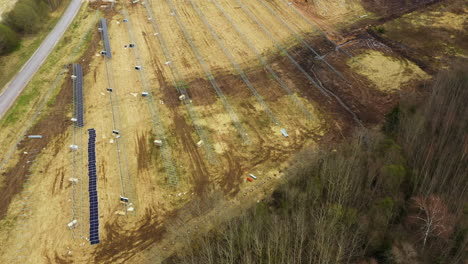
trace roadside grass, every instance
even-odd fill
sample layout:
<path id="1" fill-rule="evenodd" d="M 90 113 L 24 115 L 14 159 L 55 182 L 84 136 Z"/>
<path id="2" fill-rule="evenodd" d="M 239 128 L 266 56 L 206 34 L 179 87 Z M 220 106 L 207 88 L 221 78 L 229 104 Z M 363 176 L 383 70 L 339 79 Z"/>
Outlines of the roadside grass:
<path id="1" fill-rule="evenodd" d="M 61 17 L 67 7 L 68 7 L 69 1 L 66 1 L 55 11 L 50 14 L 50 19 L 44 24 L 42 29 L 36 34 L 31 35 L 23 38 L 19 47 L 15 51 L 10 54 L 4 56 L 0 56 L 0 93 L 5 87 L 5 86 L 14 76 L 34 53 L 56 24 Z"/>
<path id="2" fill-rule="evenodd" d="M 10 109 L 0 121 L 0 133 L 2 136 L 0 139 L 0 153 L 7 153 L 16 139 L 18 134 L 31 119 L 34 114 L 55 81 L 59 80 L 47 101 L 46 106 L 41 111 L 41 115 L 51 110 L 55 101 L 57 95 L 65 79 L 65 75 L 60 79 L 57 78 L 62 72 L 64 66 L 82 56 L 89 45 L 91 38 L 91 34 L 88 34 L 83 41 L 78 51 L 73 58 L 70 57 L 87 30 L 93 22 L 95 22 L 93 9 L 88 8 L 88 4 L 83 4 L 77 16 L 54 49 Z M 36 123 L 40 118 L 35 120 Z"/>

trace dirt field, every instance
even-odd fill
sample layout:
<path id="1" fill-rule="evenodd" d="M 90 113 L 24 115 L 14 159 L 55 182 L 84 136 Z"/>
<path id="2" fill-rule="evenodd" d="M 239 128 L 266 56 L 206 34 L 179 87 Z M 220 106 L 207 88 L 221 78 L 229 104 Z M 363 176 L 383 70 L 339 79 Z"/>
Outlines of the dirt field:
<path id="1" fill-rule="evenodd" d="M 148 9 L 141 3 L 121 2 L 113 11 L 101 9 L 102 2 L 92 2 L 91 6 L 102 11 L 108 22 L 112 59 L 106 63 L 101 53 L 103 45 L 96 25 L 89 48 L 79 62 L 84 68 L 84 101 L 85 127 L 82 131 L 72 129 L 72 80 L 67 78 L 49 112 L 31 129 L 30 134 L 45 134 L 45 138 L 23 140 L 16 154 L 2 173 L 4 198 L 0 204 L 0 241 L 11 246 L 0 249 L 0 263 L 153 263 L 162 259 L 178 247 L 177 241 L 186 231 L 201 225 L 208 229 L 212 220 L 234 214 L 239 209 L 263 197 L 278 183 L 290 157 L 305 145 L 317 146 L 340 140 L 359 122 L 368 127 L 378 124 L 395 103 L 400 93 L 411 91 L 429 79 L 429 75 L 384 44 L 365 33 L 351 39 L 337 35 L 336 25 L 322 26 L 328 18 L 321 17 L 318 23 L 329 39 L 323 36 L 281 0 L 240 2 L 223 0 L 209 1 L 193 1 L 215 33 L 211 33 L 190 1 L 168 0 L 164 1 L 149 1 Z M 84 182 L 84 206 L 80 209 L 86 220 L 71 231 L 66 225 L 73 220 L 73 189 L 69 180 L 80 167 L 86 180 L 88 127 L 96 129 L 96 160 L 98 180 L 100 243 L 92 246 L 79 236 L 89 237 L 88 183 Z M 84 161 L 73 164 L 70 146 L 78 137 L 83 140 L 77 153 L 84 152 Z M 328 14 L 338 16 L 345 10 L 327 5 Z M 133 206 L 124 206 L 118 198 L 125 192 Z M 176 173 L 168 173 L 166 160 L 170 154 Z M 249 172 L 260 178 L 253 183 L 245 182 Z M 178 97 L 185 88 L 190 99 L 183 102 Z M 354 1 L 351 5 L 359 14 L 364 6 Z M 324 11 L 316 10 L 305 14 L 311 18 Z M 164 147 L 159 147 L 153 141 L 164 138 Z M 334 40 L 344 44 L 343 49 L 337 49 Z M 242 79 L 235 65 L 239 66 L 245 74 Z M 15 136 L 10 133 L 1 142 L 6 142 Z M 199 135 L 206 135 L 207 143 L 197 144 L 203 138 Z M 177 187 L 169 183 L 175 176 L 178 182 Z M 382 68 L 391 68 L 391 75 L 386 75 Z M 284 137 L 281 132 L 284 127 L 290 137 Z M 124 212 L 128 207 L 135 207 L 135 212 Z M 141 92 L 149 92 L 151 96 L 142 98 Z M 313 53 L 306 45 L 311 46 L 322 58 Z M 209 160 L 210 150 L 216 159 Z M 111 85 L 112 95 L 105 90 Z M 118 128 L 120 137 L 112 133 Z M 218 46 L 217 37 L 225 47 Z M 249 43 L 255 47 L 262 61 Z M 160 118 L 155 118 L 155 107 Z M 304 112 L 312 114 L 310 120 Z"/>

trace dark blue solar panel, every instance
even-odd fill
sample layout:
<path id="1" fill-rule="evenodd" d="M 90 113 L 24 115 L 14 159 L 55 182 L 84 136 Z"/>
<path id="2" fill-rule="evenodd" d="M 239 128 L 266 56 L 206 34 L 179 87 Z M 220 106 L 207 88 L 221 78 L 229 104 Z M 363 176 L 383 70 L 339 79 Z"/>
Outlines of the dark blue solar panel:
<path id="1" fill-rule="evenodd" d="M 92 245 L 99 243 L 99 221 L 98 204 L 97 181 L 96 166 L 95 143 L 95 138 L 96 138 L 94 129 L 88 129 L 89 134 L 88 147 L 88 166 L 89 184 L 88 188 L 89 194 L 90 218 L 90 241 Z"/>

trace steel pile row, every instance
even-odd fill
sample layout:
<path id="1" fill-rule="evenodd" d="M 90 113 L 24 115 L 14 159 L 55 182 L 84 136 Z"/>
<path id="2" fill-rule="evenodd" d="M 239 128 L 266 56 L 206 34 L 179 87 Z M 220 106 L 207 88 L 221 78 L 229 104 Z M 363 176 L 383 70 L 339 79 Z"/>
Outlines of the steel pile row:
<path id="1" fill-rule="evenodd" d="M 132 179 L 129 171 L 126 148 L 125 143 L 125 139 L 123 135 L 120 135 L 114 139 L 117 156 L 120 180 L 122 189 L 121 195 L 128 198 L 131 201 L 133 201 L 134 191 Z M 119 104 L 118 91 L 119 90 L 114 80 L 114 73 L 111 56 L 104 56 L 107 80 L 107 88 L 112 116 L 113 130 L 119 131 L 123 128 L 122 124 Z M 105 31 L 106 30 L 101 30 L 101 35 L 104 46 L 109 45 L 109 40 Z M 101 18 L 101 25 L 105 24 L 105 18 Z"/>
<path id="2" fill-rule="evenodd" d="M 101 33 L 104 45 L 105 53 L 104 55 L 110 58 L 112 57 L 111 52 L 110 43 L 108 35 L 108 30 L 106 20 L 105 18 L 101 18 L 100 21 L 100 25 Z"/>
<path id="3" fill-rule="evenodd" d="M 210 138 L 208 134 L 203 127 L 199 119 L 199 115 L 194 106 L 187 90 L 188 86 L 184 84 L 188 83 L 183 79 L 182 75 L 178 69 L 177 65 L 172 60 L 168 46 L 165 40 L 163 35 L 160 31 L 157 22 L 153 13 L 152 8 L 148 1 L 145 5 L 151 23 L 155 32 L 160 32 L 157 35 L 158 40 L 162 49 L 166 62 L 170 62 L 168 65 L 171 71 L 173 85 L 182 96 L 182 100 L 191 120 L 196 132 L 200 139 L 204 142 L 203 147 L 205 149 L 205 153 L 209 161 L 213 164 L 219 164 Z"/>
<path id="4" fill-rule="evenodd" d="M 148 93 L 146 100 L 151 119 L 156 137 L 163 142 L 160 151 L 161 155 L 169 183 L 175 186 L 178 184 L 178 175 L 172 155 L 170 144 L 167 142 L 165 129 L 160 112 L 151 91 L 151 86 L 146 75 L 145 67 L 138 70 L 143 91 Z M 132 48 L 137 65 L 143 66 L 143 61 L 139 51 L 137 40 L 134 33 L 132 23 L 129 19 L 128 11 L 126 9 L 124 4 L 122 13 L 126 21 L 127 28 L 131 42 L 135 44 L 135 48 Z"/>

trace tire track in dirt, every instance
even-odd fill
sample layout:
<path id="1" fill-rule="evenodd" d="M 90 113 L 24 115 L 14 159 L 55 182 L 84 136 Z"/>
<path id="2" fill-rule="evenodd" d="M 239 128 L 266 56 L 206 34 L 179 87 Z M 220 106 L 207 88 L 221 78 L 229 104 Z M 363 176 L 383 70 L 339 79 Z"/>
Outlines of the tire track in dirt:
<path id="1" fill-rule="evenodd" d="M 225 194 L 231 196 L 235 196 L 240 190 L 240 185 L 242 177 L 241 176 L 244 171 L 240 161 L 234 157 L 231 152 L 227 151 L 223 156 L 227 163 L 227 167 L 226 171 L 221 178 L 218 184 L 219 184 Z M 228 148 L 233 148 L 233 146 L 229 146 Z"/>
<path id="2" fill-rule="evenodd" d="M 190 134 L 191 127 L 189 127 L 185 121 L 185 119 L 178 114 L 176 114 L 174 119 L 175 129 L 178 135 L 178 139 L 182 144 L 184 149 L 189 156 L 191 161 L 190 166 L 191 175 L 194 182 L 194 191 L 197 195 L 202 196 L 209 189 L 207 189 L 210 182 L 210 174 L 207 168 L 203 158 L 200 154 L 197 147 L 192 138 Z"/>
<path id="3" fill-rule="evenodd" d="M 140 172 L 144 170 L 148 169 L 151 163 L 151 152 L 148 148 L 148 146 L 150 142 L 148 138 L 147 139 L 146 134 L 150 134 L 150 132 L 146 133 L 138 134 L 136 139 L 137 143 L 136 145 L 137 161 L 138 166 L 137 167 L 138 171 Z"/>
<path id="4" fill-rule="evenodd" d="M 124 223 L 120 222 L 126 220 L 120 220 L 117 218 L 113 221 L 107 222 L 104 226 L 106 236 L 102 238 L 105 241 L 112 241 L 112 243 L 104 243 L 98 244 L 94 256 L 94 260 L 92 263 L 108 264 L 121 263 L 126 263 L 127 260 L 150 246 L 159 240 L 160 240 L 165 231 L 166 231 L 161 222 L 154 217 L 156 213 L 150 210 L 147 210 L 143 218 L 137 224 L 139 228 L 130 230 L 123 228 Z M 169 214 L 163 218 L 170 218 Z M 120 230 L 126 230 L 123 232 Z"/>
<path id="5" fill-rule="evenodd" d="M 148 47 L 151 58 L 151 64 L 160 84 L 163 96 L 166 100 L 166 105 L 170 108 L 173 115 L 173 121 L 175 126 L 174 130 L 177 140 L 182 144 L 183 148 L 190 158 L 190 166 L 192 178 L 194 182 L 194 192 L 198 195 L 203 195 L 210 183 L 210 174 L 205 164 L 205 160 L 201 155 L 199 149 L 195 144 L 191 135 L 192 127 L 188 125 L 184 117 L 179 112 L 177 108 L 180 104 L 176 90 L 176 88 L 167 84 L 167 81 L 162 73 L 160 66 L 161 66 L 155 59 L 157 57 L 154 51 L 156 49 L 155 44 L 149 41 L 146 33 L 142 31 L 146 46 Z"/>
<path id="6" fill-rule="evenodd" d="M 55 174 L 53 174 L 58 176 L 54 177 L 54 182 L 52 186 L 52 194 L 53 196 L 56 192 L 57 191 L 63 188 L 63 183 L 65 174 L 63 168 L 57 168 Z M 59 181 L 59 185 L 57 188 L 57 184 Z"/>

